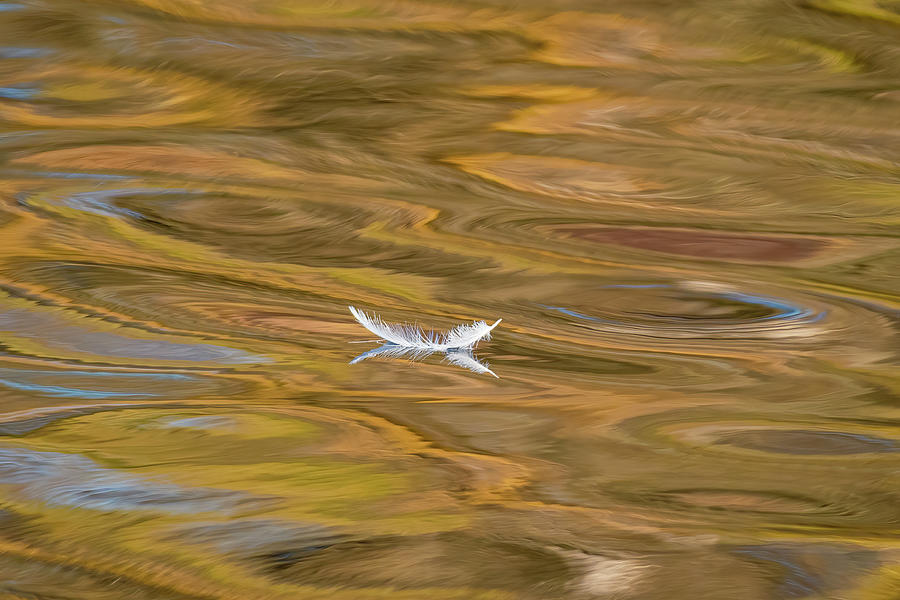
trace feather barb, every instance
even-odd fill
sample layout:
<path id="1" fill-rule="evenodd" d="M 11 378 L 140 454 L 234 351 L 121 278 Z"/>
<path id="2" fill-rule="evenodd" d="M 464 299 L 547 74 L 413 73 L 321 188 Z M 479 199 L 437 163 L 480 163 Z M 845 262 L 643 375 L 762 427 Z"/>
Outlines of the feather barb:
<path id="1" fill-rule="evenodd" d="M 354 317 L 362 326 L 388 344 L 410 348 L 414 348 L 436 352 L 446 352 L 473 349 L 480 340 L 490 340 L 492 330 L 497 327 L 502 320 L 501 318 L 489 326 L 484 320 L 461 324 L 444 334 L 439 334 L 433 331 L 426 331 L 414 324 L 389 324 L 376 314 L 369 314 L 350 305 L 349 310 Z"/>

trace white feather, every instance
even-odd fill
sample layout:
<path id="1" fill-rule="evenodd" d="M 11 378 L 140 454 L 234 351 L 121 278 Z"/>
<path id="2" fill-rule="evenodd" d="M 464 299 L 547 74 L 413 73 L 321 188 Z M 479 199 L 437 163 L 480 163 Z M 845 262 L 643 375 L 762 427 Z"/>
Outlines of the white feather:
<path id="1" fill-rule="evenodd" d="M 389 324 L 375 314 L 370 315 L 350 305 L 349 310 L 360 324 L 368 330 L 386 342 L 398 346 L 428 350 L 432 352 L 444 352 L 474 348 L 481 339 L 489 340 L 491 331 L 503 320 L 501 318 L 491 325 L 483 321 L 479 321 L 468 324 L 460 324 L 446 334 L 439 335 L 432 331 L 425 331 L 417 325 L 409 324 Z"/>

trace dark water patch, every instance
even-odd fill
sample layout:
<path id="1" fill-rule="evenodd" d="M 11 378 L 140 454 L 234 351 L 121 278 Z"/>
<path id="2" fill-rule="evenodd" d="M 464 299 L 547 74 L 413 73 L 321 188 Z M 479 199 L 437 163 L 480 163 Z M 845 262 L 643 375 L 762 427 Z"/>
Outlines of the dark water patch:
<path id="1" fill-rule="evenodd" d="M 358 239 L 354 232 L 372 219 L 371 213 L 339 203 L 329 204 L 300 198 L 242 197 L 235 194 L 202 193 L 174 190 L 148 191 L 142 198 L 139 190 L 122 190 L 119 194 L 123 206 L 129 206 L 146 217 L 145 225 L 155 232 L 222 250 L 246 259 L 298 263 L 312 265 L 359 266 L 358 257 L 374 253 L 384 253 L 385 245 Z M 343 239 L 342 243 L 336 244 L 335 239 Z"/>
<path id="2" fill-rule="evenodd" d="M 24 512 L 18 512 L 12 509 L 7 502 L 4 508 L 0 509 L 0 539 L 3 542 L 21 542 L 25 541 L 36 532 L 40 531 L 41 527 L 37 521 L 31 516 Z"/>
<path id="3" fill-rule="evenodd" d="M 391 420 L 420 428 L 428 437 L 448 447 L 468 449 L 473 449 L 480 452 L 499 452 L 502 447 L 518 453 L 545 457 L 560 446 L 557 431 L 563 427 L 562 419 L 545 410 L 516 407 L 488 407 L 476 405 L 448 403 L 433 403 L 404 407 L 396 415 L 397 409 L 391 412 Z"/>
<path id="4" fill-rule="evenodd" d="M 675 284 L 616 284 L 597 286 L 587 294 L 583 293 L 572 299 L 579 301 L 579 305 L 539 304 L 544 309 L 571 317 L 575 322 L 592 323 L 594 328 L 612 334 L 655 337 L 662 339 L 696 338 L 767 339 L 797 339 L 808 338 L 828 330 L 825 321 L 829 313 L 827 308 L 816 306 L 816 301 L 802 301 L 746 291 L 722 284 L 702 282 L 680 282 Z M 581 306 L 590 301 L 594 306 Z"/>
<path id="5" fill-rule="evenodd" d="M 726 433 L 714 443 L 725 444 L 761 451 L 801 455 L 839 455 L 900 452 L 900 445 L 896 441 L 867 435 L 828 431 L 794 430 L 768 430 L 762 429 Z"/>
<path id="6" fill-rule="evenodd" d="M 855 479 L 842 474 L 838 469 L 823 469 L 813 475 L 801 467 L 793 467 L 786 473 L 773 472 L 779 467 L 767 465 L 756 468 L 744 465 L 743 477 L 719 472 L 714 477 L 686 468 L 681 477 L 668 477 L 657 471 L 654 478 L 667 480 L 673 487 L 648 489 L 636 482 L 615 482 L 607 485 L 604 493 L 630 506 L 660 511 L 660 518 L 727 529 L 734 533 L 762 528 L 772 531 L 848 537 L 855 535 L 883 540 L 890 536 L 889 529 L 898 518 L 897 495 L 887 486 L 866 480 L 865 476 L 858 478 L 860 488 L 848 489 L 845 482 Z M 834 483 L 810 489 L 802 483 L 805 479 L 819 480 L 833 475 Z M 728 482 L 731 487 L 675 487 L 679 481 L 699 484 Z M 749 476 L 761 483 L 751 490 L 741 483 Z M 728 468 L 741 469 L 740 463 L 734 463 Z M 869 467 L 868 474 L 879 472 Z"/>
<path id="7" fill-rule="evenodd" d="M 504 589 L 517 592 L 524 599 L 556 597 L 565 591 L 567 580 L 574 570 L 561 555 L 549 549 L 468 534 L 451 532 L 437 535 L 371 538 L 337 543 L 314 553 L 299 557 L 292 563 L 282 562 L 272 573 L 280 580 L 316 585 L 337 581 L 342 588 L 359 589 L 377 586 L 417 589 L 443 585 L 476 589 Z M 464 548 L 466 557 L 460 560 L 460 553 Z"/>
<path id="8" fill-rule="evenodd" d="M 182 527 L 172 534 L 172 538 L 182 542 L 208 545 L 221 554 L 234 555 L 254 559 L 269 567 L 286 566 L 291 563 L 301 560 L 306 556 L 345 541 L 345 535 L 335 530 L 315 523 L 301 524 L 290 522 L 260 519 L 243 519 L 217 523 L 197 523 Z"/>
<path id="9" fill-rule="evenodd" d="M 823 594 L 838 594 L 850 587 L 856 579 L 878 566 L 880 561 L 877 553 L 861 547 L 834 545 L 809 545 L 773 544 L 737 547 L 730 551 L 747 561 L 768 567 L 773 565 L 777 582 L 774 587 L 772 597 L 786 600 L 816 596 Z"/>
<path id="10" fill-rule="evenodd" d="M 790 262 L 812 257 L 828 246 L 827 241 L 816 239 L 790 238 L 759 235 L 754 236 L 697 231 L 636 228 L 580 227 L 576 228 L 557 228 L 557 232 L 570 235 L 577 238 L 603 243 L 617 244 L 641 249 L 713 260 L 739 260 L 777 262 Z"/>
<path id="11" fill-rule="evenodd" d="M 632 360 L 607 356 L 590 355 L 588 352 L 574 353 L 561 348 L 547 348 L 546 353 L 538 355 L 535 348 L 504 341 L 499 344 L 494 344 L 491 349 L 495 352 L 502 351 L 504 355 L 514 356 L 531 356 L 530 362 L 552 371 L 556 371 L 600 375 L 617 375 L 625 377 L 638 376 L 644 376 L 657 371 L 657 367 L 647 362 L 642 362 L 637 356 Z M 504 356 L 500 355 L 494 359 L 498 365 L 504 362 Z"/>
<path id="12" fill-rule="evenodd" d="M 106 571 L 101 568 L 94 568 L 36 556 L 17 556 L 11 553 L 0 554 L 0 591 L 9 598 L 34 600 L 38 599 L 77 598 L 91 598 L 97 600 L 118 600 L 124 598 L 131 600 L 199 600 L 200 596 L 180 593 L 163 584 L 154 586 L 141 581 L 140 574 L 132 573 L 133 578 L 119 571 Z"/>
<path id="13" fill-rule="evenodd" d="M 742 490 L 710 489 L 687 489 L 683 490 L 670 490 L 657 496 L 657 498 L 680 505 L 709 510 L 760 513 L 776 513 L 789 514 L 819 512 L 824 508 L 822 504 L 811 498 L 770 492 Z"/>
<path id="14" fill-rule="evenodd" d="M 317 344 L 324 348 L 334 347 L 330 336 L 335 329 L 335 312 L 339 309 L 343 319 L 346 309 L 344 302 L 335 307 L 327 296 L 314 289 L 297 290 L 272 282 L 255 280 L 250 272 L 236 277 L 196 271 L 166 268 L 160 265 L 127 265 L 63 262 L 22 264 L 18 277 L 33 283 L 51 287 L 59 294 L 87 307 L 100 306 L 141 321 L 128 323 L 160 334 L 171 331 L 157 331 L 150 325 L 164 315 L 168 326 L 191 332 L 200 327 L 205 331 L 228 335 L 251 336 L 257 340 L 285 341 Z M 345 327 L 342 331 L 349 334 L 355 328 Z"/>
<path id="15" fill-rule="evenodd" d="M 17 415 L 8 415 L 0 424 L 0 435 L 21 436 L 66 419 L 92 414 L 109 410 L 118 410 L 124 407 L 132 408 L 149 407 L 155 405 L 123 404 L 111 405 L 94 406 L 58 407 L 31 410 Z"/>

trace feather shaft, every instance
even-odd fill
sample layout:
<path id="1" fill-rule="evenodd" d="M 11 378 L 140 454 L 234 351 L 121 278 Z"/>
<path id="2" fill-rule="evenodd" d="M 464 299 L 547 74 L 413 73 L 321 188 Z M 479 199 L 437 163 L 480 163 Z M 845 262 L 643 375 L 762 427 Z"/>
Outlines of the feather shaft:
<path id="1" fill-rule="evenodd" d="M 503 319 L 499 319 L 490 326 L 484 321 L 477 321 L 458 325 L 446 334 L 438 334 L 433 331 L 426 332 L 419 326 L 412 324 L 389 324 L 376 314 L 369 314 L 352 306 L 348 306 L 350 312 L 361 325 L 387 343 L 403 347 L 420 349 L 435 352 L 446 352 L 473 349 L 480 340 L 490 340 L 492 330 L 497 327 Z"/>

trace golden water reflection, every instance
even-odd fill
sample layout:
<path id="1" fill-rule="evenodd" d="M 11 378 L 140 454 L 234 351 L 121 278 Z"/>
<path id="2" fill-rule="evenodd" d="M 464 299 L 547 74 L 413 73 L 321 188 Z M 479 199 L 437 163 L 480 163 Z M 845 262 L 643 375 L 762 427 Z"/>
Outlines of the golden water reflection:
<path id="1" fill-rule="evenodd" d="M 262 599 L 811 599 L 896 600 L 900 595 L 900 434 L 897 429 L 900 187 L 900 12 L 893 1 L 610 3 L 343 1 L 17 0 L 0 3 L 0 150 L 0 595 L 11 598 Z M 368 337 L 347 312 L 347 304 L 443 330 L 465 320 L 504 318 L 494 338 L 474 355 L 407 356 L 348 343 Z"/>

